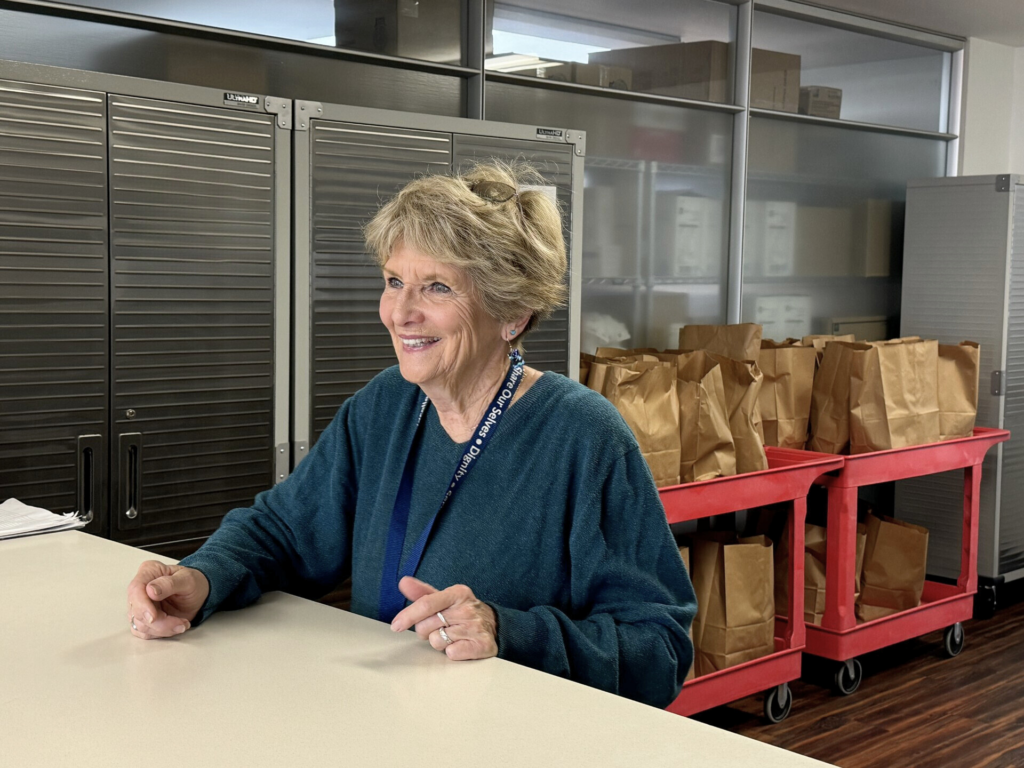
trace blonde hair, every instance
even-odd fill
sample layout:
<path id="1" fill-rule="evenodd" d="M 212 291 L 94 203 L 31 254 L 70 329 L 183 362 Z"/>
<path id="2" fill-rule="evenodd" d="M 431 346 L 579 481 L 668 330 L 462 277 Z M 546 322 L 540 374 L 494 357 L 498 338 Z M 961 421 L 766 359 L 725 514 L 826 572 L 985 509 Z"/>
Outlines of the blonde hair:
<path id="1" fill-rule="evenodd" d="M 527 314 L 531 315 L 522 335 L 565 302 L 567 295 L 566 275 L 567 261 L 559 207 L 541 190 L 522 188 L 526 185 L 545 185 L 545 180 L 535 168 L 523 162 L 509 163 L 493 160 L 476 164 L 466 173 L 458 176 L 436 175 L 424 176 L 409 183 L 377 212 L 365 229 L 366 242 L 381 268 L 397 248 L 405 245 L 465 271 L 480 294 L 485 310 L 499 322 L 512 322 Z M 471 185 L 482 182 L 496 182 L 520 191 L 504 203 L 491 202 L 471 191 Z"/>

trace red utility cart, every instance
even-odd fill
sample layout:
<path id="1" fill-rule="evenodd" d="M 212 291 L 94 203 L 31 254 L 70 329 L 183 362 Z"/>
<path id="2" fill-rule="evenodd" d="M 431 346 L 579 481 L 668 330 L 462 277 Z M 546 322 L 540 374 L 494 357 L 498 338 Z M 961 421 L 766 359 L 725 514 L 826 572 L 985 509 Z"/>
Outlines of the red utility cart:
<path id="1" fill-rule="evenodd" d="M 847 456 L 842 471 L 815 481 L 828 489 L 826 580 L 826 609 L 820 626 L 806 625 L 806 653 L 840 662 L 834 677 L 835 689 L 845 695 L 853 694 L 861 682 L 862 668 L 857 656 L 944 628 L 947 655 L 956 656 L 964 645 L 964 631 L 961 622 L 972 617 L 974 596 L 977 590 L 977 565 L 980 485 L 983 458 L 993 445 L 1009 440 L 1010 432 L 999 429 L 975 428 L 973 436 L 912 447 Z M 854 610 L 854 586 L 858 488 L 865 486 L 963 468 L 964 472 L 964 502 L 961 569 L 956 585 L 925 581 L 921 603 L 918 607 L 857 625 Z"/>
<path id="2" fill-rule="evenodd" d="M 845 457 L 796 450 L 767 447 L 768 470 L 659 489 L 669 524 L 775 504 L 789 504 L 792 524 L 788 527 L 790 552 L 789 589 L 790 613 L 802 618 L 804 597 L 803 576 L 804 523 L 806 514 L 806 497 L 813 482 L 825 473 L 841 469 Z M 775 652 L 757 659 L 687 681 L 679 697 L 668 707 L 668 711 L 683 715 L 690 715 L 772 688 L 765 698 L 764 716 L 771 722 L 779 722 L 788 715 L 793 700 L 787 683 L 801 676 L 801 655 L 805 642 L 804 622 L 781 623 L 776 620 Z"/>

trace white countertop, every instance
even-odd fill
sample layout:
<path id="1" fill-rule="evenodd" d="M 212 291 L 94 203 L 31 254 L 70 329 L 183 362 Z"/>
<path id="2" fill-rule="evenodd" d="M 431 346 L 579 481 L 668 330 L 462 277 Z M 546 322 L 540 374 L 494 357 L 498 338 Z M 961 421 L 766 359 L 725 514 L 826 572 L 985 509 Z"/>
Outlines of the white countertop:
<path id="1" fill-rule="evenodd" d="M 810 766 L 822 763 L 631 701 L 500 660 L 454 663 L 409 632 L 396 637 L 385 624 L 278 592 L 244 610 L 216 614 L 203 625 L 169 641 L 142 641 L 129 634 L 125 590 L 140 563 L 152 554 L 79 532 L 65 532 L 0 542 L 0 765 L 24 768 L 58 766 L 95 767 L 372 765 L 377 766 L 629 766 Z"/>

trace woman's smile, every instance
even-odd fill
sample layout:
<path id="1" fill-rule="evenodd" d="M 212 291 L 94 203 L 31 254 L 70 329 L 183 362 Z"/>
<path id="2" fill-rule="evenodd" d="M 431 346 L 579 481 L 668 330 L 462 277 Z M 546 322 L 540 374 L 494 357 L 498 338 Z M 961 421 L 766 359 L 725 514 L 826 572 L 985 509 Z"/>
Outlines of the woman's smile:
<path id="1" fill-rule="evenodd" d="M 441 340 L 440 337 L 422 336 L 411 336 L 399 334 L 404 352 L 415 353 L 422 352 L 435 346 Z"/>

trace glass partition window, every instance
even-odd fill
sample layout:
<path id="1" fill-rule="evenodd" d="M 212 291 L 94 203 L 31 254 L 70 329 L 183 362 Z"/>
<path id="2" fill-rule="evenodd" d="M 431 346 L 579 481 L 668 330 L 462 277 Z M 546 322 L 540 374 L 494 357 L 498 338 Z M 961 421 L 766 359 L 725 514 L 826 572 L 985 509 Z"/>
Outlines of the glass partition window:
<path id="1" fill-rule="evenodd" d="M 601 95 L 565 92 L 492 82 L 487 85 L 487 119 L 559 126 L 587 131 L 587 154 L 584 165 L 582 301 L 582 351 L 594 352 L 597 346 L 634 346 L 677 347 L 679 326 L 691 322 L 725 323 L 726 282 L 733 117 L 728 114 L 642 102 L 614 101 L 612 109 Z"/>
<path id="2" fill-rule="evenodd" d="M 488 51 L 486 66 L 489 71 L 544 78 L 551 80 L 713 102 L 732 104 L 734 43 L 737 11 L 734 5 L 706 0 L 659 0 L 644 3 L 641 13 L 635 5 L 607 0 L 515 0 L 490 4 L 487 22 L 493 31 L 493 49 Z"/>
<path id="3" fill-rule="evenodd" d="M 907 180 L 944 175 L 946 144 L 943 140 L 893 135 L 755 116 L 750 122 L 748 192 L 744 221 L 743 286 L 742 319 L 764 325 L 764 337 L 779 340 L 815 333 L 850 332 L 865 340 L 885 338 L 898 332 L 903 224 Z"/>
<path id="4" fill-rule="evenodd" d="M 457 65 L 465 64 L 462 40 L 462 0 L 290 0 L 286 3 L 253 3 L 246 0 L 220 0 L 216 2 L 151 0 L 70 0 L 70 4 L 228 30 L 399 57 Z"/>
<path id="5" fill-rule="evenodd" d="M 937 132 L 947 132 L 951 54 L 942 51 L 756 10 L 753 20 L 753 48 L 751 62 L 751 107 Z"/>

